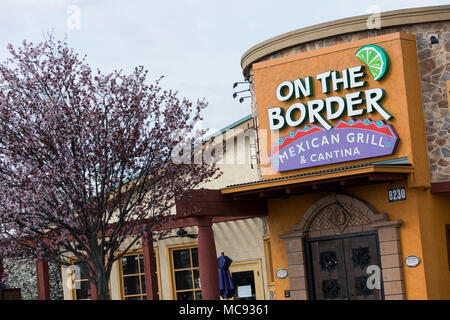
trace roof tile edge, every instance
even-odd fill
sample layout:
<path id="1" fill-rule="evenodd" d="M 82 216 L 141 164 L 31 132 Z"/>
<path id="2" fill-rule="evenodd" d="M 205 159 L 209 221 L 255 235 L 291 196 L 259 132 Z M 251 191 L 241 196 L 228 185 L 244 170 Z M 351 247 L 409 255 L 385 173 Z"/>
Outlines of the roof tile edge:
<path id="1" fill-rule="evenodd" d="M 300 44 L 312 41 L 345 34 L 353 32 L 368 30 L 366 21 L 370 14 L 347 18 L 345 18 L 302 28 L 279 35 L 262 42 L 252 47 L 244 53 L 241 59 L 241 65 L 244 76 L 247 76 L 250 68 L 253 63 L 266 56 L 278 51 Z M 381 27 L 384 28 L 393 26 L 432 22 L 450 20 L 450 5 L 443 5 L 441 6 L 432 6 L 417 8 L 395 10 L 380 13 Z"/>

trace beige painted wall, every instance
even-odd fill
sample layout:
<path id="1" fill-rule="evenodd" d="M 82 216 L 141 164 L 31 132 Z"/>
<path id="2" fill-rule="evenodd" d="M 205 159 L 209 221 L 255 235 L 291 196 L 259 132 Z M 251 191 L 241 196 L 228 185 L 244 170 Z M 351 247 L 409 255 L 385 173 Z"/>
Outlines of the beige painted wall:
<path id="1" fill-rule="evenodd" d="M 202 188 L 215 189 L 219 189 L 228 185 L 249 182 L 259 180 L 258 176 L 256 160 L 251 161 L 251 154 L 255 154 L 256 150 L 251 148 L 251 144 L 254 143 L 253 126 L 253 120 L 251 119 L 231 129 L 225 133 L 217 136 L 209 143 L 218 143 L 222 142 L 227 148 L 222 161 L 218 166 L 223 173 L 222 176 L 215 180 L 201 185 Z M 236 143 L 230 143 L 234 141 Z"/>

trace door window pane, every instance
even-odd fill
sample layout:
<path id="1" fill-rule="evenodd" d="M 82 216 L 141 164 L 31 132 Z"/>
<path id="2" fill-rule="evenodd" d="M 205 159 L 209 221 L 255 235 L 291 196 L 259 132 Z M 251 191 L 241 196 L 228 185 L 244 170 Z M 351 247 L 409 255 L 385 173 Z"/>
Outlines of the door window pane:
<path id="1" fill-rule="evenodd" d="M 254 271 L 244 271 L 242 272 L 232 272 L 232 280 L 237 292 L 236 296 L 236 300 L 256 300 L 255 284 Z"/>

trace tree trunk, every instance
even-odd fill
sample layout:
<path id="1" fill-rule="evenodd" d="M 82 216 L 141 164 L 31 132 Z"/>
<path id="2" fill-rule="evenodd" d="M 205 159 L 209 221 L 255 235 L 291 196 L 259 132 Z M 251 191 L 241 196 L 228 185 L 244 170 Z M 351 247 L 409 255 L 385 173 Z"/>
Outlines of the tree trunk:
<path id="1" fill-rule="evenodd" d="M 93 277 L 95 280 L 94 284 L 96 288 L 97 292 L 97 300 L 110 300 L 111 298 L 109 290 L 109 285 L 110 271 L 108 271 L 105 262 L 105 256 L 102 248 L 96 243 L 97 241 L 96 236 L 90 240 L 92 251 L 91 260 L 91 264 L 93 268 Z"/>
<path id="2" fill-rule="evenodd" d="M 94 276 L 95 280 L 95 285 L 97 292 L 97 299 L 100 300 L 110 300 L 111 298 L 109 290 L 109 281 L 110 273 L 107 272 L 105 264 L 102 264 L 101 261 L 97 261 L 94 265 L 95 272 Z"/>
<path id="3" fill-rule="evenodd" d="M 97 299 L 100 300 L 110 300 L 111 298 L 109 290 L 109 277 L 105 277 L 107 276 L 104 274 L 97 277 L 97 286 L 96 284 L 97 292 Z"/>

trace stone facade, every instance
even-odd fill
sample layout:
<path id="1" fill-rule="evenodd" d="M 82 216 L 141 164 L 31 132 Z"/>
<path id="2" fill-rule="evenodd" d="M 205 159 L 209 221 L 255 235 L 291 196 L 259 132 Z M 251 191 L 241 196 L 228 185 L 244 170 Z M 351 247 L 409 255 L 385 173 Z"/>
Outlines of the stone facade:
<path id="1" fill-rule="evenodd" d="M 312 237 L 342 235 L 356 232 L 377 231 L 380 253 L 384 299 L 389 300 L 405 300 L 405 292 L 399 231 L 402 220 L 388 220 L 387 215 L 378 213 L 366 203 L 356 198 L 342 194 L 331 194 L 322 198 L 310 207 L 305 213 L 300 222 L 292 227 L 292 232 L 280 236 L 281 239 L 285 240 L 291 298 L 293 300 L 305 300 L 309 298 L 307 285 L 308 277 L 306 270 L 305 257 L 304 239 Z M 317 220 L 323 221 L 328 220 L 330 216 L 339 216 L 338 210 L 328 211 L 326 210 L 337 203 L 349 209 L 350 219 L 331 219 L 335 225 L 324 223 L 316 224 Z"/>
<path id="2" fill-rule="evenodd" d="M 450 115 L 447 92 L 447 83 L 450 79 L 450 21 L 436 22 L 397 26 L 378 29 L 367 30 L 306 42 L 274 53 L 265 57 L 257 62 L 293 55 L 297 53 L 314 50 L 339 44 L 396 32 L 404 32 L 416 35 L 420 77 L 427 141 L 428 155 L 431 173 L 431 182 L 450 181 Z M 251 88 L 252 100 L 252 111 L 256 118 L 256 103 L 254 87 L 252 84 Z M 431 45 L 431 39 L 434 35 L 438 42 Z M 250 69 L 249 76 L 250 83 L 254 79 Z"/>

